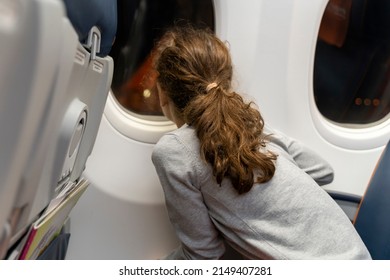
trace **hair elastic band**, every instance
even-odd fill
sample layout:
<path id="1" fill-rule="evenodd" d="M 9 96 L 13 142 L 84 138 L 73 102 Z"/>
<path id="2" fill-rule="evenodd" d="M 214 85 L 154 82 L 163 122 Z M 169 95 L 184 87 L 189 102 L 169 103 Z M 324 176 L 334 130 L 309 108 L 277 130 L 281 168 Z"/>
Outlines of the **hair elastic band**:
<path id="1" fill-rule="evenodd" d="M 212 89 L 218 86 L 218 84 L 214 82 L 209 84 L 208 84 L 206 88 L 207 93 L 208 92 Z"/>

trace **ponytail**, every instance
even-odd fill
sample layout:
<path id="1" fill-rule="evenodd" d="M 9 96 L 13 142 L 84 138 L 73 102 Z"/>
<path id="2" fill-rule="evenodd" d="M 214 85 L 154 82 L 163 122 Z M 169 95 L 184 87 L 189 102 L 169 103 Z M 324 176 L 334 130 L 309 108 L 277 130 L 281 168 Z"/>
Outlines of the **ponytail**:
<path id="1" fill-rule="evenodd" d="M 184 112 L 184 118 L 186 122 L 191 124 L 195 129 L 200 142 L 200 152 L 203 159 L 210 163 L 213 169 L 213 174 L 220 185 L 224 177 L 228 177 L 239 194 L 247 192 L 252 188 L 254 182 L 263 183 L 268 181 L 272 178 L 275 171 L 275 166 L 273 161 L 277 157 L 270 153 L 264 153 L 261 149 L 265 147 L 266 139 L 262 132 L 264 123 L 259 111 L 253 107 L 253 103 L 245 103 L 242 97 L 238 94 L 234 92 L 229 93 L 225 91 L 220 87 L 215 87 L 209 94 L 199 95 L 187 106 Z M 254 179 L 254 171 L 260 171 L 256 179 Z"/>

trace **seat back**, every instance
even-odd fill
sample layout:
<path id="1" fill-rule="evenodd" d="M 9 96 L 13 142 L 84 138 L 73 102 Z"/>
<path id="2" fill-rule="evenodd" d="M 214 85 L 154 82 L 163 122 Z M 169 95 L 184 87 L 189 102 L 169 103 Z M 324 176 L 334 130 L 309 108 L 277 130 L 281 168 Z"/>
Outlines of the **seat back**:
<path id="1" fill-rule="evenodd" d="M 91 32 L 86 45 L 79 41 L 78 34 L 66 14 L 64 3 L 59 0 L 9 0 L 0 2 L 0 93 L 0 180 L 0 259 L 5 258 L 5 252 L 18 243 L 29 227 L 39 216 L 42 211 L 67 183 L 79 181 L 93 147 L 111 84 L 113 69 L 113 60 L 108 56 L 97 55 L 102 37 L 99 28 L 90 26 Z M 112 20 L 116 24 L 116 16 Z"/>
<path id="2" fill-rule="evenodd" d="M 21 217 L 26 212 L 17 200 L 21 199 L 19 194 L 21 187 L 35 192 L 36 185 L 24 176 L 37 167 L 28 163 L 39 163 L 35 159 L 44 159 L 46 151 L 39 148 L 40 143 L 45 141 L 43 134 L 43 129 L 48 120 L 46 113 L 47 106 L 56 102 L 52 88 L 55 83 L 58 67 L 58 58 L 61 52 L 61 30 L 63 12 L 60 5 L 53 1 L 49 2 L 39 1 L 12 0 L 8 1 L 0 1 L 0 140 L 0 259 L 2 258 L 19 223 Z M 40 173 L 39 169 L 33 172 Z"/>
<path id="3" fill-rule="evenodd" d="M 378 162 L 368 186 L 366 192 L 361 201 L 354 222 L 355 227 L 370 252 L 373 259 L 390 259 L 390 192 L 390 141 L 389 141 Z"/>
<path id="4" fill-rule="evenodd" d="M 62 35 L 62 44 L 63 48 L 61 66 L 54 89 L 59 100 L 60 106 L 51 106 L 47 108 L 47 117 L 52 121 L 45 126 L 45 131 L 49 136 L 49 141 L 42 145 L 46 151 L 46 156 L 40 164 L 42 171 L 33 173 L 38 179 L 35 194 L 26 189 L 19 192 L 19 199 L 24 197 L 28 198 L 29 211 L 24 224 L 31 223 L 52 198 L 58 194 L 67 183 L 79 181 L 93 147 L 98 130 L 111 83 L 113 70 L 113 60 L 108 56 L 103 57 L 97 56 L 93 49 L 100 46 L 101 35 L 98 29 L 91 26 L 90 40 L 92 45 L 86 46 L 79 42 L 77 34 L 69 20 L 64 16 Z M 67 65 L 66 69 L 62 68 Z"/>

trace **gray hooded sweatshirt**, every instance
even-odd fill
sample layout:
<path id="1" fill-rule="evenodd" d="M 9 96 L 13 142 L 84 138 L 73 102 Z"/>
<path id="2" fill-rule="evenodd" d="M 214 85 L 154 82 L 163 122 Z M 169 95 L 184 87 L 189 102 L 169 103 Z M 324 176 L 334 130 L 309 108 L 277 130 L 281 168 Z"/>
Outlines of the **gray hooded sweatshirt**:
<path id="1" fill-rule="evenodd" d="M 225 241 L 245 258 L 252 259 L 371 259 L 370 254 L 347 216 L 332 198 L 319 186 L 330 183 L 333 179 L 333 170 L 325 160 L 299 142 L 267 127 L 264 133 L 273 135 L 265 148 L 277 155 L 275 174 L 270 181 L 260 184 L 256 183 L 249 192 L 239 195 L 232 186 L 229 179 L 224 179 L 220 186 L 213 176 L 211 166 L 201 159 L 199 140 L 194 129 L 186 124 L 182 127 L 163 136 L 154 147 L 152 158 L 164 192 L 169 218 L 181 243 L 179 247 L 165 258 L 170 259 L 219 259 L 225 254 Z"/>

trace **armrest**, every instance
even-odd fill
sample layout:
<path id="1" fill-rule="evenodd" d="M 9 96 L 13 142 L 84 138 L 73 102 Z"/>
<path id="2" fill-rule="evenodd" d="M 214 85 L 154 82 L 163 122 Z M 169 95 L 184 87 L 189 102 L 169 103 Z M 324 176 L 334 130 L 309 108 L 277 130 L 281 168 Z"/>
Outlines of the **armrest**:
<path id="1" fill-rule="evenodd" d="M 329 190 L 327 190 L 327 192 L 343 210 L 351 221 L 355 220 L 355 216 L 362 198 L 361 196 L 356 195 L 337 191 Z"/>

